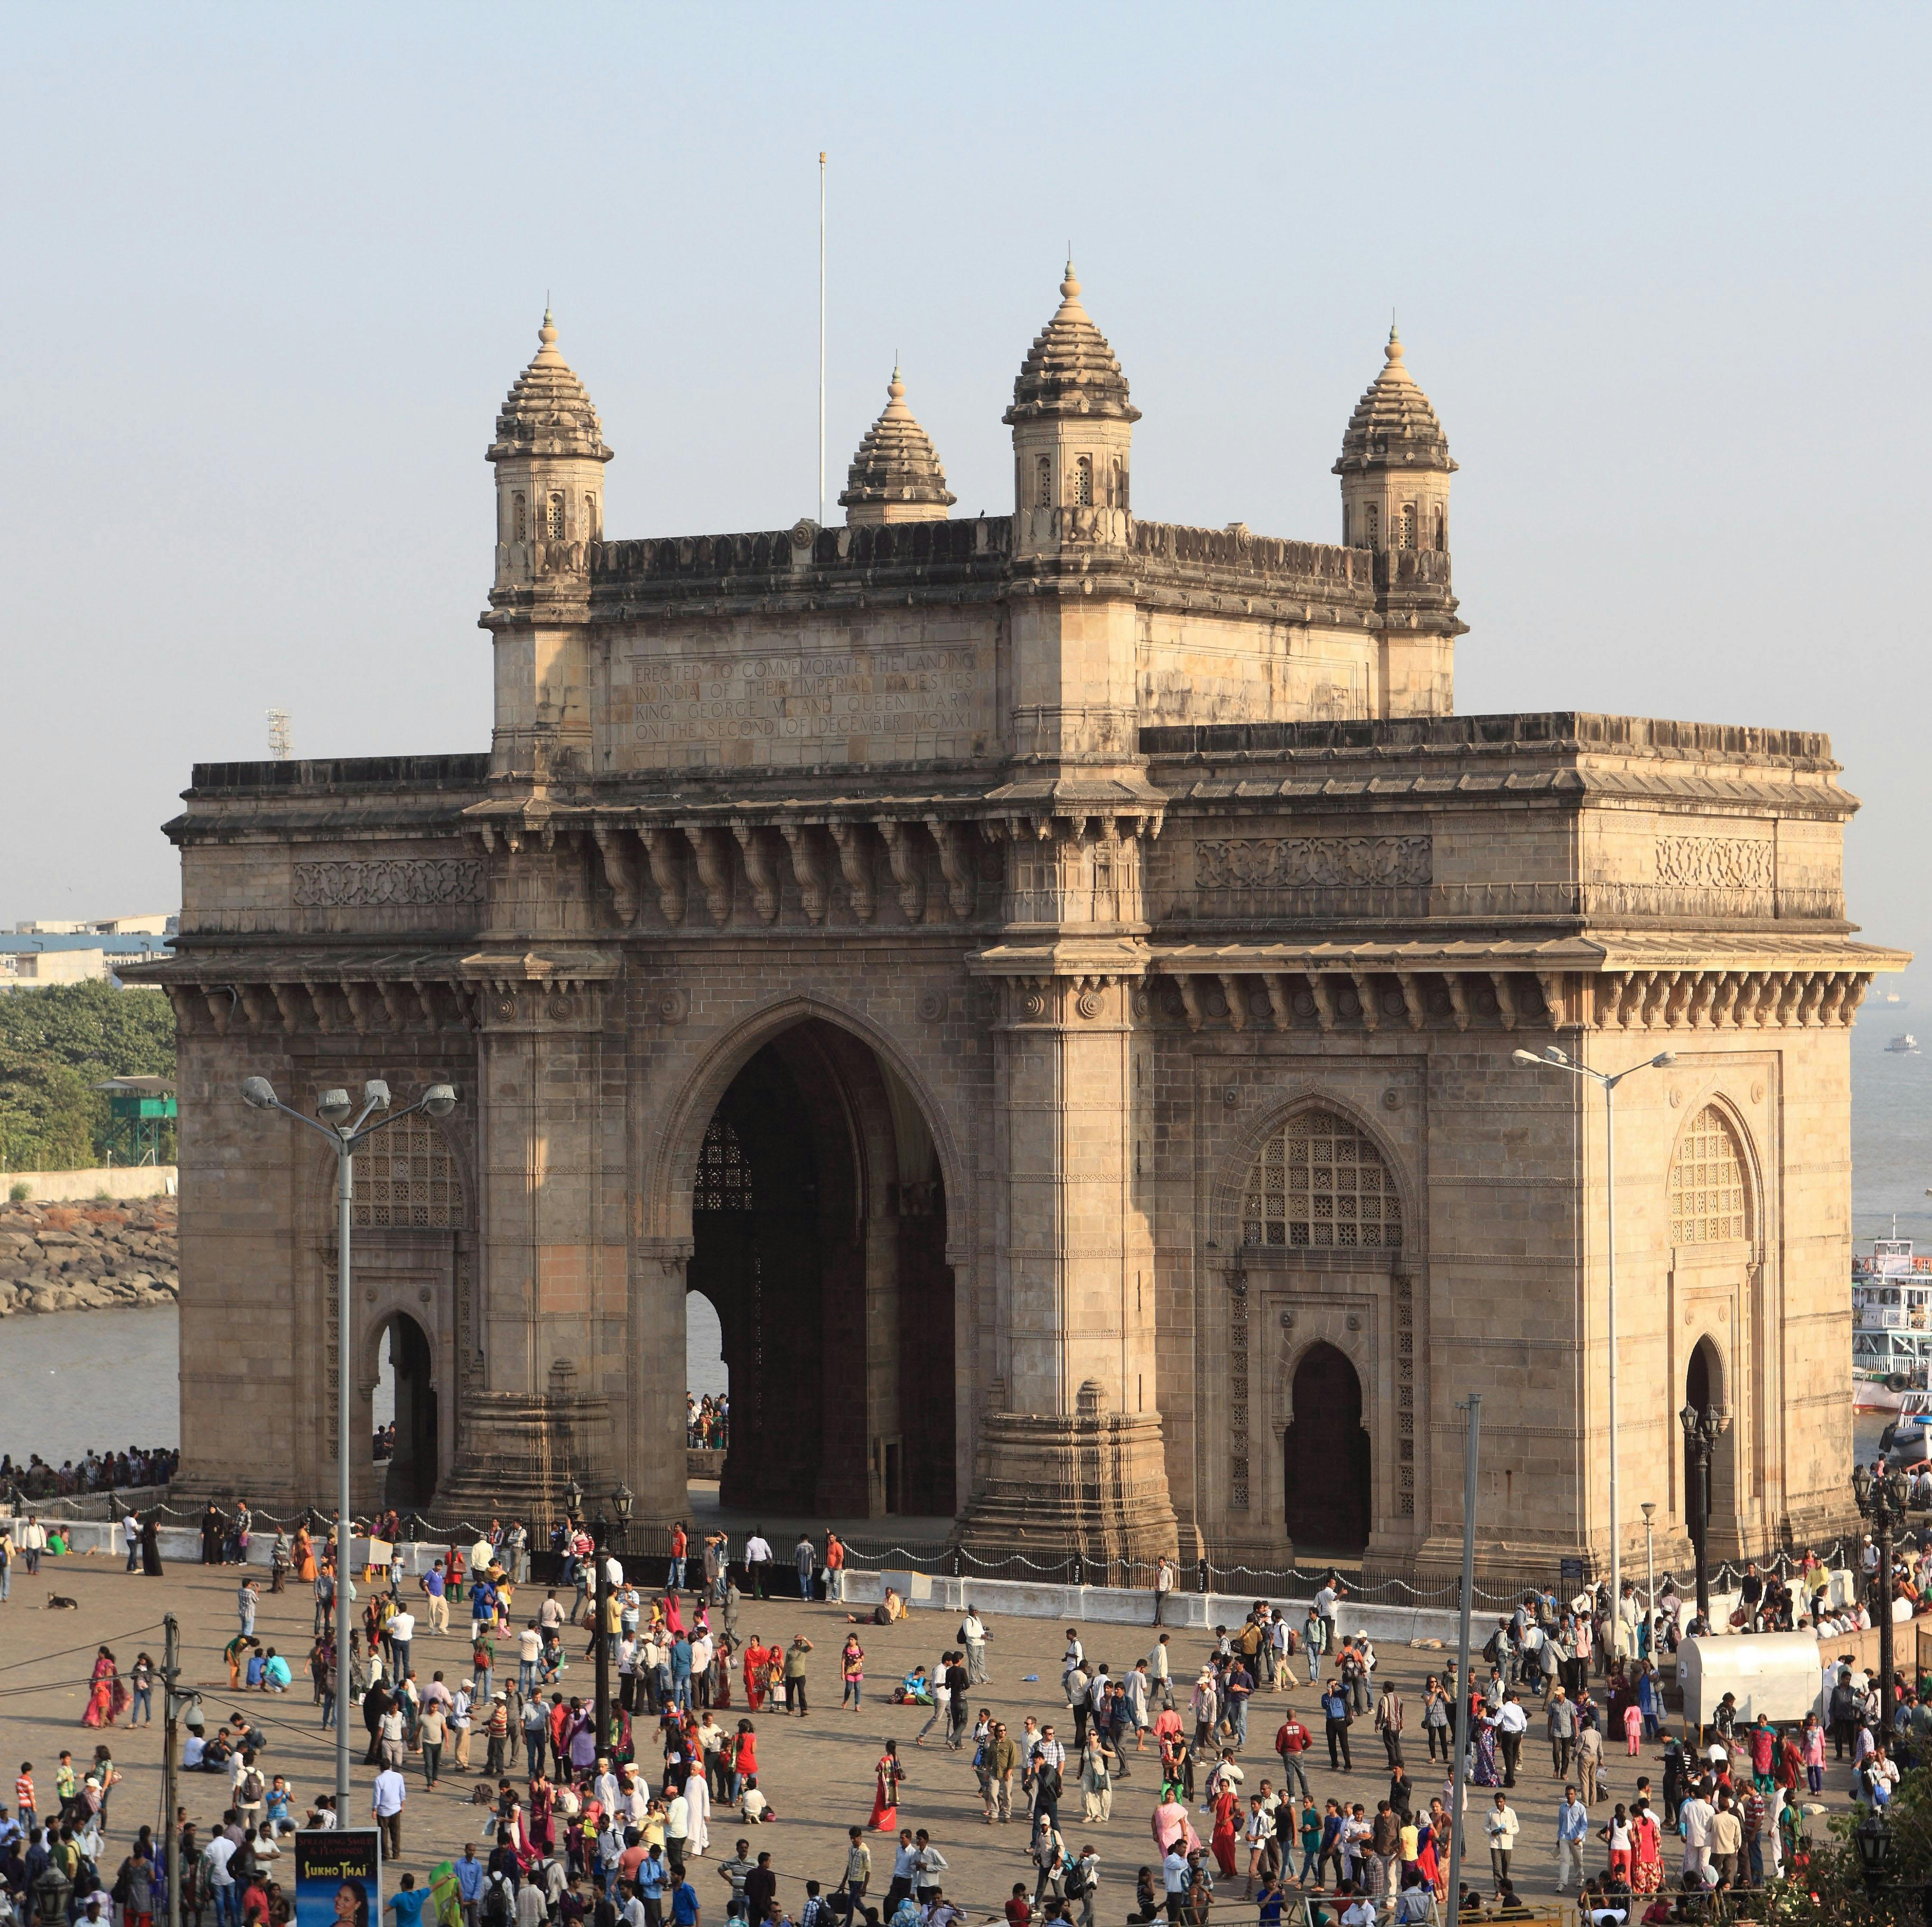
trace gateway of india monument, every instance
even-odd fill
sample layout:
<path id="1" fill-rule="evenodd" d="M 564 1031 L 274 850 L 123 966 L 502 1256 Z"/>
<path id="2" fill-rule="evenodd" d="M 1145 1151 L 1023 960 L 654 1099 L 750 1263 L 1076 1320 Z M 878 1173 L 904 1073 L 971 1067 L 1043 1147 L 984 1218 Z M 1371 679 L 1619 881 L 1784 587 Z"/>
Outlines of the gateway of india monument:
<path id="1" fill-rule="evenodd" d="M 1450 445 L 1394 335 L 1340 437 L 1339 539 L 1321 543 L 1138 519 L 1130 386 L 1070 267 L 1012 385 L 1011 513 L 964 518 L 896 374 L 850 466 L 843 526 L 616 539 L 604 527 L 604 429 L 550 322 L 496 417 L 489 642 L 496 722 L 487 752 L 196 765 L 178 818 L 184 909 L 172 958 L 128 974 L 166 986 L 180 1033 L 182 1481 L 275 1509 L 332 1502 L 336 1429 L 334 1160 L 310 1133 L 244 1106 L 242 1080 L 263 1074 L 294 1104 L 379 1076 L 403 1103 L 446 1079 L 458 1108 L 398 1124 L 357 1161 L 351 1369 L 358 1504 L 548 1523 L 573 1476 L 593 1496 L 628 1484 L 641 1524 L 686 1513 L 686 1298 L 700 1292 L 721 1318 L 733 1413 L 722 1501 L 778 1520 L 940 1517 L 968 1551 L 1446 1573 L 1460 1562 L 1462 1397 L 1484 1397 L 1478 1561 L 1493 1576 L 1640 1556 L 1653 1501 L 1660 1561 L 1686 1558 L 1685 1404 L 1726 1416 L 1712 1472 L 1712 1556 L 1746 1556 L 1850 1526 L 1849 1027 L 1872 976 L 1905 959 L 1856 941 L 1841 895 L 1841 833 L 1856 806 L 1820 733 L 1584 713 L 1456 714 Z M 1552 1045 L 1607 1071 L 1675 1052 L 1622 1088 L 1616 1162 L 1622 1517 L 1611 1518 L 1604 1106 L 1585 1080 L 1512 1062 Z M 386 1345 L 396 1370 L 397 1457 L 369 1463 L 370 1402 Z"/>

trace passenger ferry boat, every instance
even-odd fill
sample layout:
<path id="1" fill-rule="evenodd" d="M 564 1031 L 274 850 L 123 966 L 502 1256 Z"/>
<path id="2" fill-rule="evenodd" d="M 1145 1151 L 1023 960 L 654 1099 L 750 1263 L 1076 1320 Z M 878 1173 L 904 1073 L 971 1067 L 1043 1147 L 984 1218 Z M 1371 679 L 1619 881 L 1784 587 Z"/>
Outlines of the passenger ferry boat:
<path id="1" fill-rule="evenodd" d="M 1919 1054 L 1919 1048 L 1916 1038 L 1911 1033 L 1901 1033 L 1893 1037 L 1885 1048 L 1891 1054 Z"/>
<path id="2" fill-rule="evenodd" d="M 1856 1410 L 1906 1414 L 1932 1410 L 1932 1257 L 1916 1256 L 1911 1240 L 1895 1238 L 1876 1239 L 1870 1257 L 1854 1253 L 1852 1275 L 1854 1405 Z"/>

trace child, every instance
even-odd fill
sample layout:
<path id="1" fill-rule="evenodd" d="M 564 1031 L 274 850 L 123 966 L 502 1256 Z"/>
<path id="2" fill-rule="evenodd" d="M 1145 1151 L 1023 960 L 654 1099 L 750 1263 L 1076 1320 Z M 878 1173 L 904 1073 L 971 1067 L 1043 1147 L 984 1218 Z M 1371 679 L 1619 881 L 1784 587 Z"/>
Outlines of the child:
<path id="1" fill-rule="evenodd" d="M 29 1839 L 39 1820 L 31 1761 L 22 1762 L 15 1787 L 16 1816 L 23 1841 Z"/>

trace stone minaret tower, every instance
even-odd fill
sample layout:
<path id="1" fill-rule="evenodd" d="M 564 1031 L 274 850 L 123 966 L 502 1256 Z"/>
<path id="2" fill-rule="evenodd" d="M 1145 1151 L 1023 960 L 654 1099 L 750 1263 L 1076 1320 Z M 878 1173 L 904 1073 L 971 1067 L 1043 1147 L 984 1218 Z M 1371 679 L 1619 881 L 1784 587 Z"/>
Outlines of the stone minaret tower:
<path id="1" fill-rule="evenodd" d="M 888 389 L 889 403 L 863 438 L 849 469 L 848 488 L 838 497 L 850 526 L 944 519 L 956 499 L 946 488 L 944 470 L 930 438 L 904 404 L 904 387 L 896 365 Z"/>
<path id="2" fill-rule="evenodd" d="M 494 586 L 482 626 L 495 634 L 496 659 L 493 773 L 545 782 L 589 774 L 591 735 L 584 622 L 587 614 L 590 545 L 602 538 L 603 467 L 614 452 L 603 443 L 598 417 L 584 386 L 556 350 L 557 332 L 546 308 L 536 354 L 513 385 L 500 413 L 487 458 L 496 470 L 497 504 Z"/>
<path id="3" fill-rule="evenodd" d="M 614 452 L 602 442 L 600 421 L 584 386 L 556 350 L 557 331 L 547 307 L 539 332 L 540 349 L 511 389 L 497 420 L 496 435 L 486 454 L 497 473 L 496 582 L 531 581 L 541 566 L 543 550 L 561 544 L 582 544 L 602 539 L 602 467 Z"/>
<path id="4" fill-rule="evenodd" d="M 1432 406 L 1406 368 L 1402 344 L 1393 325 L 1384 351 L 1385 366 L 1363 395 L 1348 422 L 1340 455 L 1332 472 L 1341 478 L 1343 545 L 1375 549 L 1448 551 L 1449 478 L 1458 466 L 1449 456 L 1446 437 Z"/>
<path id="5" fill-rule="evenodd" d="M 1070 260 L 1060 287 L 1061 305 L 1033 344 L 1016 383 L 1013 402 L 1002 419 L 1012 428 L 1015 455 L 1015 550 L 1018 556 L 1058 554 L 1065 542 L 1124 548 L 1130 511 L 1132 424 L 1139 419 L 1118 360 L 1079 301 L 1080 286 Z"/>

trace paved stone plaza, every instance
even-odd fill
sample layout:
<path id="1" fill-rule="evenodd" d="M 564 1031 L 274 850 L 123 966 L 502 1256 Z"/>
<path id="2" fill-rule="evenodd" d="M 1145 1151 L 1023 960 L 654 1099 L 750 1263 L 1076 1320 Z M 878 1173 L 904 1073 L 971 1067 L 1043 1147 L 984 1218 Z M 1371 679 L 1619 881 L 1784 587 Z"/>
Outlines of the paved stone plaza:
<path id="1" fill-rule="evenodd" d="M 952 1645 L 958 1615 L 934 1610 L 891 1628 L 861 1628 L 867 1658 L 867 1702 L 858 1715 L 839 1711 L 838 1654 L 846 1629 L 843 1609 L 793 1601 L 745 1605 L 740 1631 L 786 1640 L 800 1629 L 814 1640 L 808 1721 L 766 1709 L 757 1716 L 761 1783 L 781 1818 L 757 1829 L 756 1850 L 771 1850 L 787 1909 L 795 1914 L 808 1877 L 830 1884 L 838 1877 L 846 1828 L 868 1817 L 874 1764 L 886 1738 L 898 1738 L 910 1774 L 900 1802 L 901 1824 L 928 1827 L 952 1866 L 944 1884 L 975 1920 L 998 1912 L 1016 1880 L 1032 1880 L 1024 1823 L 986 1827 L 968 1757 L 911 1749 L 926 1709 L 889 1704 L 891 1688 L 910 1667 Z M 118 1559 L 88 1557 L 47 1563 L 37 1583 L 16 1567 L 11 1602 L 0 1611 L 0 1758 L 9 1773 L 29 1758 L 44 1787 L 63 1746 L 83 1757 L 99 1736 L 80 1725 L 87 1670 L 98 1643 L 110 1643 L 125 1668 L 140 1647 L 160 1655 L 160 1614 L 172 1609 L 182 1622 L 185 1682 L 202 1689 L 209 1730 L 237 1705 L 273 1736 L 270 1766 L 289 1777 L 301 1806 L 333 1785 L 333 1757 L 301 1665 L 309 1645 L 313 1605 L 305 1588 L 261 1599 L 257 1635 L 292 1658 L 297 1685 L 286 1697 L 229 1694 L 220 1649 L 235 1630 L 236 1569 L 176 1566 L 158 1581 L 122 1574 Z M 1064 1623 L 992 1617 L 988 1684 L 974 1699 L 1015 1726 L 1027 1713 L 1071 1727 L 1058 1686 Z M 1111 1823 L 1084 1825 L 1072 1778 L 1061 1806 L 1069 1846 L 1091 1840 L 1102 1855 L 1100 1927 L 1125 1917 L 1137 1868 L 1149 1859 L 1159 1773 L 1150 1751 L 1116 1791 Z M 1521 1778 L 1510 1796 L 1523 1828 L 1515 1874 L 1526 1897 L 1553 1894 L 1555 1815 L 1560 1793 L 1534 1710 Z M 442 1791 L 428 1795 L 412 1759 L 401 1868 L 423 1871 L 474 1838 L 487 1850 L 466 1780 L 447 1774 Z M 115 1849 L 159 1815 L 160 1727 L 110 1733 L 126 1783 L 115 1793 L 110 1832 Z M 1410 1701 L 1409 1772 L 1424 1796 L 1440 1790 L 1419 1730 L 1416 1691 L 1442 1655 L 1383 1646 L 1380 1667 Z M 1318 1742 L 1310 1781 L 1316 1793 L 1374 1802 L 1388 1790 L 1382 1748 L 1363 1720 L 1357 1725 L 1353 1773 L 1330 1774 Z M 1153 1643 L 1152 1628 L 1082 1628 L 1088 1654 L 1123 1673 Z M 1270 1751 L 1283 1696 L 1257 1694 L 1244 1760 L 1253 1784 L 1276 1766 Z M 452 1681 L 468 1664 L 466 1637 L 418 1634 L 412 1657 L 420 1679 L 441 1668 Z M 182 1777 L 182 1800 L 204 1829 L 224 1805 L 225 1781 L 190 1773 Z M 1612 1798 L 1628 1798 L 1640 1769 L 1660 1779 L 1658 1748 L 1630 1762 L 1620 1743 L 1610 1754 L 1605 1788 Z M 1184 1688 L 1209 1647 L 1204 1634 L 1183 1630 L 1172 1641 Z M 372 1770 L 361 1765 L 364 1738 L 356 1721 L 353 1820 L 366 1817 Z M 730 1854 L 738 1831 L 722 1811 L 712 1826 L 710 1867 Z M 695 1883 L 714 1922 L 724 1895 L 716 1871 L 700 1871 Z M 562 1682 L 567 1694 L 591 1691 L 592 1669 L 580 1659 Z M 872 1835 L 878 1896 L 890 1871 L 887 1841 Z M 44 1598 L 56 1588 L 80 1601 L 78 1612 L 48 1613 Z M 639 1724 L 639 1757 L 656 1764 L 656 1723 Z M 1836 1807 L 1847 1799 L 1846 1772 L 1832 1769 L 1826 1797 Z M 1286 1697 L 1310 1721 L 1314 1697 L 1306 1691 Z M 1593 1842 L 1588 1868 L 1605 1865 L 1604 1850 Z M 1479 1840 L 1473 1879 L 1488 1872 Z"/>

